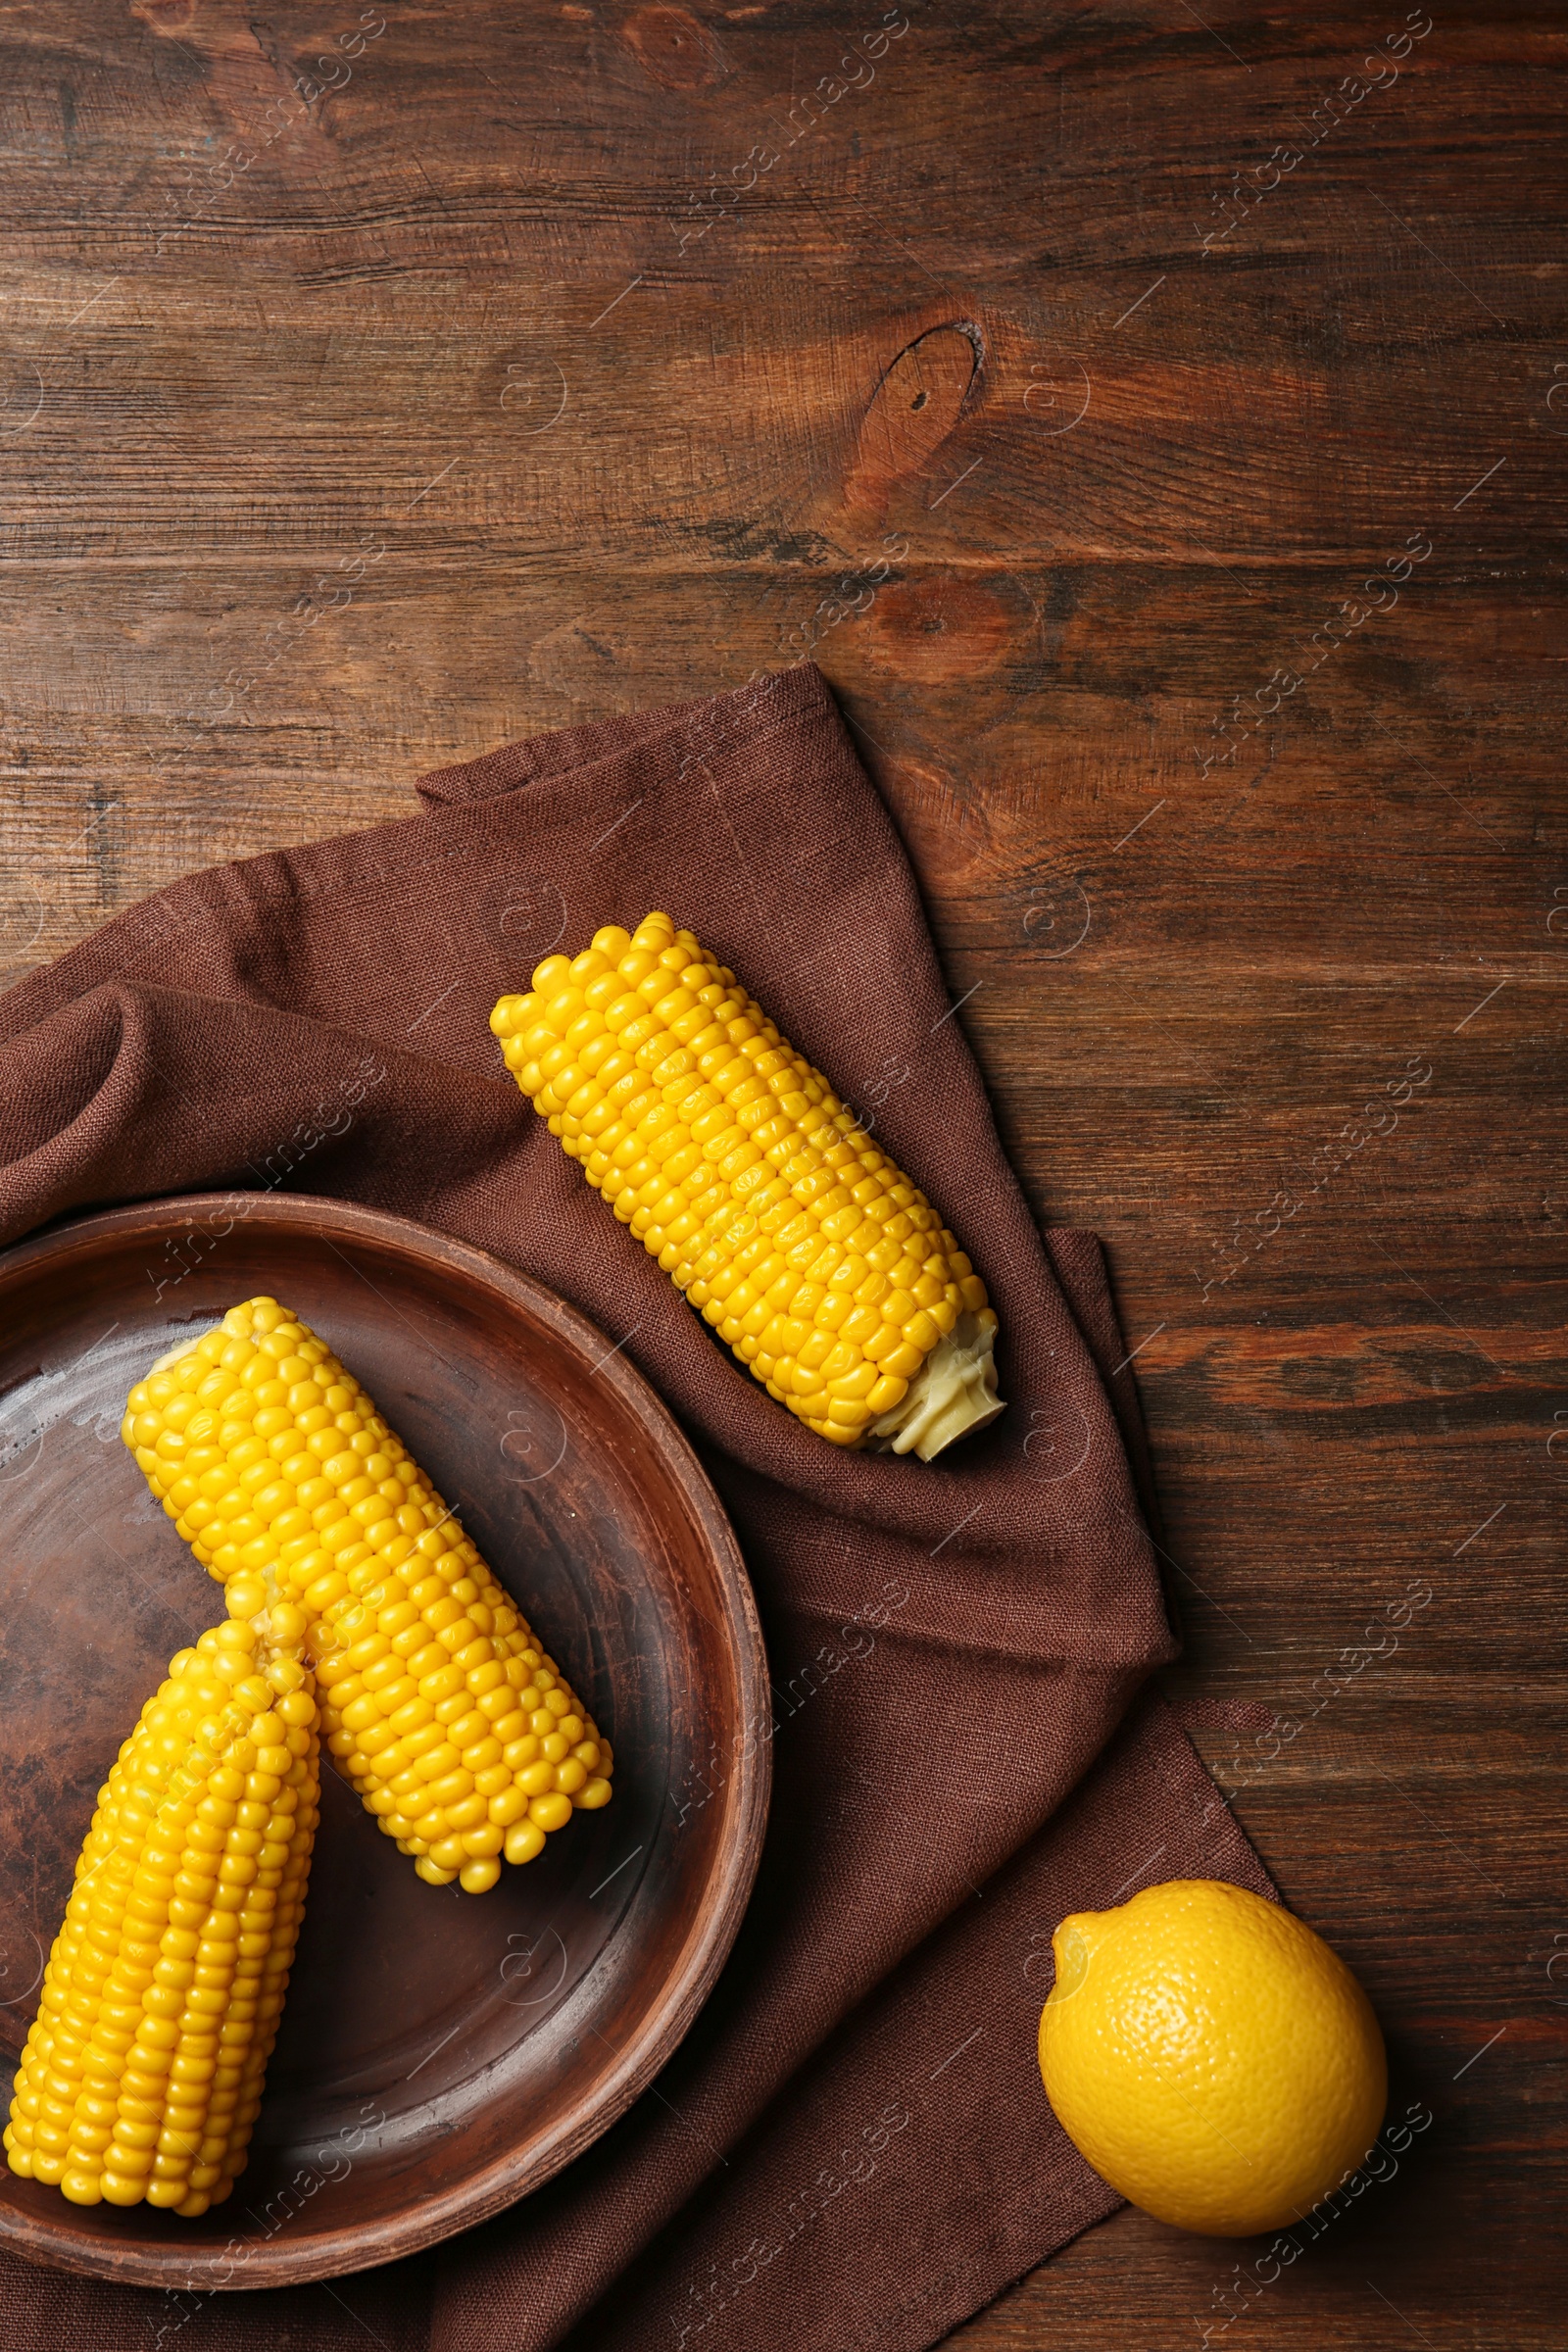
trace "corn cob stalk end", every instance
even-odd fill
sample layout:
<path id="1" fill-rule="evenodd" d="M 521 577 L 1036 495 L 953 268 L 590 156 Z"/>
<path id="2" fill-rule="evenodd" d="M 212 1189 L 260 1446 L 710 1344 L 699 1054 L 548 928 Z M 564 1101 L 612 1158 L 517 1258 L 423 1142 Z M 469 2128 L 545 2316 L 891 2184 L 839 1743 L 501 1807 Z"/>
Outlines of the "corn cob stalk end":
<path id="1" fill-rule="evenodd" d="M 912 1450 L 928 1462 L 956 1439 L 990 1425 L 1006 1407 L 998 1393 L 994 1351 L 999 1320 L 988 1306 L 975 1313 L 966 1309 L 924 1360 L 902 1401 L 869 1427 L 868 1436 L 875 1449 L 905 1453 Z"/>

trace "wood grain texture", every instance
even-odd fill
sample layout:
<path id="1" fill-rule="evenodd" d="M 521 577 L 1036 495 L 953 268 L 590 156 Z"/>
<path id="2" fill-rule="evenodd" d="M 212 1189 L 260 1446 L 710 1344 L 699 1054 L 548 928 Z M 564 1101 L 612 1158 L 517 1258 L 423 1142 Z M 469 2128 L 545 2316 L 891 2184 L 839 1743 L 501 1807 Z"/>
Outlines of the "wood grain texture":
<path id="1" fill-rule="evenodd" d="M 1214 2301 L 1241 2258 L 1122 2214 L 965 2330 L 975 2347 L 1335 2344 L 1532 2347 L 1561 2341 L 1564 2038 L 1562 1500 L 1568 1491 L 1561 1004 L 1568 932 L 1568 797 L 1564 791 L 1565 90 L 1555 0 L 1378 10 L 922 5 L 328 7 L 257 19 L 224 0 L 63 0 L 0 29 L 11 234 L 0 262 L 5 970 L 14 976 L 182 869 L 406 812 L 412 775 L 526 732 L 727 685 L 806 652 L 825 667 L 910 846 L 1007 1144 L 1041 1215 L 1105 1235 L 1151 1420 L 1189 1650 L 1174 1690 L 1275 1709 L 1295 1734 L 1200 1732 L 1285 1891 L 1364 1975 L 1390 2032 L 1398 2086 L 1437 2118 L 1400 2170 L 1264 2292 Z M 1419 1583 L 1432 1595 L 1343 1689 L 1324 1674 Z"/>

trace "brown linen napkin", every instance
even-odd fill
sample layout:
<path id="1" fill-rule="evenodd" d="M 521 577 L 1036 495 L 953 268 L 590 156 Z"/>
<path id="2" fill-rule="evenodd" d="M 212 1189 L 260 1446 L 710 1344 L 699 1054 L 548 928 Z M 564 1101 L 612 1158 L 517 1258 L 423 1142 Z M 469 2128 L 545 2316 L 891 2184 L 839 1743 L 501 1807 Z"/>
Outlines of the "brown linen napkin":
<path id="1" fill-rule="evenodd" d="M 1268 1883 L 1165 1707 L 1139 1687 L 1175 1649 L 1127 1448 L 1144 1467 L 1136 1399 L 1094 1238 L 1037 1232 L 1004 1160 L 926 933 L 912 872 L 817 672 L 804 666 L 724 697 L 523 743 L 423 780 L 426 815 L 185 878 L 0 999 L 0 1240 L 77 1207 L 221 1185 L 317 1191 L 415 1216 L 506 1257 L 563 1293 L 622 1346 L 683 1421 L 734 1517 L 758 1592 L 773 1669 L 773 1813 L 755 1896 L 719 1986 L 657 2087 L 557 2182 L 434 2255 L 335 2284 L 179 2307 L 142 2291 L 65 2281 L 0 2259 L 0 2330 L 7 2345 L 238 2347 L 381 2341 L 397 2352 L 533 2352 L 564 2338 L 598 2352 L 922 2347 L 1116 2202 L 1060 2135 L 1038 2084 L 1033 2038 L 1058 1918 L 1175 1875 Z M 506 1075 L 486 1026 L 490 1005 L 545 954 L 661 906 L 720 953 L 941 1207 L 983 1273 L 1000 1316 L 1004 1418 L 931 1466 L 819 1445 L 724 1355 L 655 1265 L 613 1223 Z M 368 1046 L 385 1076 L 359 1093 Z"/>

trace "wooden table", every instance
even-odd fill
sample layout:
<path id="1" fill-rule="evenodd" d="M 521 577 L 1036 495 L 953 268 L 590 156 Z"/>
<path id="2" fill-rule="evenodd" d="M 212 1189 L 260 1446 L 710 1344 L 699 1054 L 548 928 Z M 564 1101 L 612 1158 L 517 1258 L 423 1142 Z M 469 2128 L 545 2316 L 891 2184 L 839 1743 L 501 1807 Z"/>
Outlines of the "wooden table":
<path id="1" fill-rule="evenodd" d="M 1184 2346 L 1561 2346 L 1567 1977 L 1559 1524 L 1568 1488 L 1561 1024 L 1568 925 L 1563 466 L 1568 410 L 1561 6 L 1236 10 L 1229 2 L 856 5 L 300 6 L 260 18 L 229 0 L 52 0 L 0 30 L 11 221 L 3 271 L 5 977 L 15 977 L 182 869 L 407 812 L 413 776 L 523 733 L 724 686 L 810 653 L 828 672 L 921 867 L 955 993 L 1039 1213 L 1106 1236 L 1152 1428 L 1189 1648 L 1175 1690 L 1278 1711 L 1275 1735 L 1200 1733 L 1287 1895 L 1356 1966 L 1387 2022 L 1397 2086 L 1436 2118 L 1400 2170 L 1274 2283 L 1130 2212 L 1091 2234 L 960 2333 L 973 2349 Z"/>

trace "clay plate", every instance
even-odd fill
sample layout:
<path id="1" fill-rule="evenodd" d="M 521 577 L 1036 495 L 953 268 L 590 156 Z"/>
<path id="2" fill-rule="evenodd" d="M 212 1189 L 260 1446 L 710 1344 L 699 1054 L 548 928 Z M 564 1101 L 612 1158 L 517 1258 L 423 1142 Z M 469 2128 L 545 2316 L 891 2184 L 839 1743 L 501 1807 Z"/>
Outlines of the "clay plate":
<path id="1" fill-rule="evenodd" d="M 754 1603 L 730 1526 L 683 1436 L 622 1352 L 561 1299 L 483 1253 L 402 1219 L 313 1198 L 216 1195 L 117 1209 L 57 1228 L 0 1258 L 0 2046 L 15 2063 L 102 1777 L 174 1650 L 223 1614 L 220 1594 L 155 1503 L 117 1432 L 127 1389 L 157 1355 L 250 1295 L 271 1294 L 318 1328 L 426 1469 L 614 1742 L 614 1797 L 480 1898 L 423 1885 L 323 1758 L 322 1813 L 304 1930 L 248 2167 L 227 2202 L 191 2223 L 144 2207 L 76 2209 L 56 2191 L 0 2171 L 0 2236 L 21 2255 L 58 2268 L 169 2289 L 258 2288 L 344 2274 L 413 2252 L 486 2217 L 558 2172 L 625 2110 L 681 2040 L 729 1949 L 753 1881 L 767 1808 L 767 1745 L 743 1737 L 765 1703 L 765 1663 Z"/>

